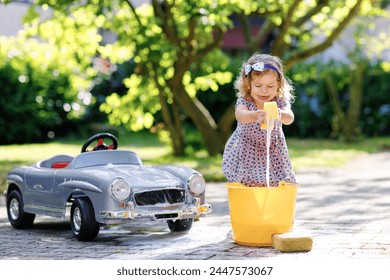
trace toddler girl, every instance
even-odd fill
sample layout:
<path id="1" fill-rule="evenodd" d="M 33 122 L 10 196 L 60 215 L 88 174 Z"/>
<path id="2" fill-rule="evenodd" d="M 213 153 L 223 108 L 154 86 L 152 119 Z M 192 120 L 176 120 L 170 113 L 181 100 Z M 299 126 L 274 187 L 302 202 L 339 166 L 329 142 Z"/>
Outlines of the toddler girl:
<path id="1" fill-rule="evenodd" d="M 269 186 L 276 187 L 280 181 L 297 183 L 290 160 L 282 126 L 291 124 L 295 119 L 290 105 L 293 100 L 291 82 L 284 76 L 282 63 L 278 57 L 265 54 L 255 54 L 243 64 L 240 74 L 235 83 L 235 87 L 238 91 L 235 109 L 235 116 L 237 120 L 237 127 L 226 144 L 222 160 L 222 168 L 228 182 L 239 182 L 249 187 L 260 186 L 267 186 L 266 174 L 267 162 L 267 151 L 266 147 L 267 131 L 260 128 L 260 123 L 264 123 L 266 119 L 264 108 L 264 102 L 276 101 L 279 113 L 279 118 L 272 129 L 269 159 Z"/>

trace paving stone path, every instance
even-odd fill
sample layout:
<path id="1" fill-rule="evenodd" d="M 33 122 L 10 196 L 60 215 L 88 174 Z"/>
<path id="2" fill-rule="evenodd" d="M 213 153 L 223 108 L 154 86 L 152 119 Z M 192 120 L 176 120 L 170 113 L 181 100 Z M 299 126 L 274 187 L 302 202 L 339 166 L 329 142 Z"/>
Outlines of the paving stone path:
<path id="1" fill-rule="evenodd" d="M 37 217 L 34 227 L 28 230 L 14 230 L 7 221 L 4 196 L 0 198 L 0 260 L 31 260 L 35 259 L 52 260 L 73 260 L 77 259 L 94 260 L 126 260 L 130 259 L 145 260 L 247 260 L 266 259 L 271 260 L 339 258 L 358 259 L 390 260 L 390 151 L 360 157 L 343 168 L 320 170 L 309 170 L 297 174 L 299 185 L 294 228 L 307 231 L 313 236 L 313 248 L 310 252 L 282 253 L 270 247 L 250 247 L 237 245 L 232 241 L 230 220 L 226 185 L 222 183 L 209 183 L 207 189 L 207 198 L 213 209 L 213 213 L 194 224 L 190 232 L 186 234 L 170 233 L 165 222 L 135 223 L 107 228 L 102 228 L 95 242 L 81 242 L 76 240 L 71 233 L 68 217 L 65 221 L 44 217 Z"/>

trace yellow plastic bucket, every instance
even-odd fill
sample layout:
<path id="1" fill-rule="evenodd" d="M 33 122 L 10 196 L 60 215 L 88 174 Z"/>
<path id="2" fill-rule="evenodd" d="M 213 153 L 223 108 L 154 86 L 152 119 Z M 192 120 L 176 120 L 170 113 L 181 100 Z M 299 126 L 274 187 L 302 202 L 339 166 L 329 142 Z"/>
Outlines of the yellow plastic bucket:
<path id="1" fill-rule="evenodd" d="M 267 187 L 248 187 L 240 183 L 228 183 L 228 194 L 233 240 L 239 244 L 249 246 L 272 246 L 272 235 L 275 233 L 283 233 L 291 231 L 293 225 L 298 184 L 284 182 L 280 182 L 278 187 L 269 188 Z"/>

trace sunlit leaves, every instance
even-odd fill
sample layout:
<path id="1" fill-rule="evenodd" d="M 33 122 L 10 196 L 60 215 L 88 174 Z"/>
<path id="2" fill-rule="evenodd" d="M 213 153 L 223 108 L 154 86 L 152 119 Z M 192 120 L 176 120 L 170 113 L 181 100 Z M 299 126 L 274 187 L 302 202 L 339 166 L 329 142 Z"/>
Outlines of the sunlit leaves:
<path id="1" fill-rule="evenodd" d="M 30 6 L 27 10 L 27 11 L 24 16 L 23 21 L 24 22 L 30 22 L 34 21 L 38 19 L 40 15 L 35 9 L 33 6 Z"/>
<path id="2" fill-rule="evenodd" d="M 102 46 L 98 46 L 98 51 L 101 56 L 101 57 L 109 59 L 112 63 L 116 63 L 120 64 L 125 62 L 129 60 L 130 58 L 134 57 L 134 50 L 135 49 L 130 46 L 125 46 L 119 43 L 120 42 L 115 42 L 115 43 Z"/>
<path id="3" fill-rule="evenodd" d="M 136 63 L 136 73 L 124 80 L 124 84 L 129 90 L 127 96 L 118 96 L 113 94 L 101 108 L 105 112 L 110 114 L 110 121 L 116 124 L 120 123 L 125 124 L 134 129 L 140 129 L 141 126 L 150 127 L 153 120 L 152 116 L 160 109 L 160 103 L 158 87 L 170 105 L 172 101 L 172 93 L 167 87 L 168 81 L 183 70 L 175 67 L 178 59 L 184 57 L 193 55 L 214 41 L 214 29 L 217 25 L 222 31 L 233 26 L 229 18 L 232 11 L 238 11 L 237 5 L 241 5 L 243 1 L 216 1 L 212 0 L 190 1 L 179 0 L 167 2 L 172 5 L 172 18 L 168 19 L 170 26 L 174 26 L 177 43 L 173 43 L 163 32 L 163 28 L 151 5 L 144 5 L 137 7 L 135 15 L 127 1 L 108 1 L 100 0 L 95 3 L 91 0 L 85 5 L 78 1 L 69 1 L 68 5 L 43 0 L 38 3 L 47 3 L 50 7 L 57 8 L 53 13 L 53 19 L 38 23 L 34 19 L 34 15 L 31 11 L 30 22 L 30 28 L 25 35 L 33 35 L 38 34 L 42 39 L 60 47 L 64 55 L 60 58 L 69 66 L 73 66 L 76 74 L 71 81 L 81 89 L 91 85 L 87 83 L 96 73 L 96 69 L 91 66 L 92 58 L 98 54 L 101 58 L 107 59 L 112 63 L 124 63 L 130 60 Z M 192 97 L 196 96 L 197 90 L 210 88 L 216 92 L 219 84 L 225 83 L 226 79 L 233 78 L 228 75 L 212 75 L 208 72 L 224 69 L 226 62 L 220 62 L 217 67 L 207 66 L 214 61 L 227 60 L 215 52 L 216 57 L 208 60 L 197 60 L 196 63 L 185 65 L 188 69 L 196 65 L 197 71 L 187 71 L 182 80 L 186 92 Z M 102 45 L 101 31 L 105 32 L 110 31 L 115 37 L 115 41 Z M 130 107 L 132 112 L 126 112 Z M 153 75 L 158 78 L 152 80 Z"/>
<path id="4" fill-rule="evenodd" d="M 0 122 L 3 129 L 9 129 L 11 138 L 4 141 L 43 141 L 47 132 L 42 134 L 42 130 L 55 129 L 59 127 L 69 119 L 78 118 L 84 114 L 86 106 L 90 105 L 93 101 L 87 94 L 78 96 L 79 89 L 76 85 L 80 86 L 86 81 L 74 73 L 78 68 L 76 63 L 70 63 L 60 49 L 49 43 L 45 43 L 35 39 L 28 39 L 21 37 L 11 38 L 0 37 L 0 73 L 6 73 L 6 79 L 2 84 L 2 95 L 1 100 L 3 118 L 14 120 L 10 124 Z M 77 78 L 81 80 L 75 82 L 71 80 Z"/>
<path id="5" fill-rule="evenodd" d="M 390 73 L 390 62 L 382 62 L 381 65 L 380 65 L 383 70 Z"/>
<path id="6" fill-rule="evenodd" d="M 105 103 L 101 105 L 100 109 L 104 112 L 109 115 L 109 122 L 115 125 L 123 125 L 131 130 L 136 131 L 146 128 L 150 128 L 153 124 L 154 119 L 153 114 L 157 112 L 160 108 L 157 90 L 153 86 L 153 84 L 148 84 L 144 82 L 140 76 L 134 74 L 124 80 L 124 83 L 129 90 L 127 95 L 121 96 L 115 93 L 108 97 L 107 98 Z"/>
<path id="7" fill-rule="evenodd" d="M 211 73 L 205 76 L 202 76 L 195 78 L 194 83 L 197 88 L 203 91 L 210 89 L 215 92 L 217 92 L 220 84 L 221 85 L 227 83 L 231 81 L 234 75 L 230 72 L 221 72 L 217 72 Z"/>

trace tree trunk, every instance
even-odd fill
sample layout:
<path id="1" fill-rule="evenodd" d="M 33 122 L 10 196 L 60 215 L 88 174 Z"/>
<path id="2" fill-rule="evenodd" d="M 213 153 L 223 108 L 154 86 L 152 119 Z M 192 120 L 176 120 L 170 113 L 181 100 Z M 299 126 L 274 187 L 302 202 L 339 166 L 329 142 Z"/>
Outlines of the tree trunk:
<path id="1" fill-rule="evenodd" d="M 176 99 L 180 105 L 186 112 L 196 127 L 199 131 L 202 137 L 205 146 L 210 156 L 215 155 L 222 153 L 224 148 L 224 143 L 221 138 L 219 133 L 218 128 L 214 120 L 208 111 L 203 105 L 197 98 L 191 98 L 186 91 L 180 79 L 174 79 L 170 81 L 169 86 L 174 94 Z"/>
<path id="2" fill-rule="evenodd" d="M 156 75 L 153 75 L 154 84 L 155 84 L 159 92 L 159 97 L 160 101 L 163 120 L 166 130 L 168 130 L 170 134 L 170 138 L 172 142 L 173 153 L 177 156 L 184 155 L 185 146 L 184 143 L 184 136 L 182 126 L 182 122 L 180 118 L 179 108 L 174 99 L 172 105 L 167 104 L 167 97 L 164 92 L 164 88 L 160 85 L 158 79 Z"/>
<path id="3" fill-rule="evenodd" d="M 185 151 L 184 134 L 184 132 L 182 128 L 182 120 L 180 116 L 180 109 L 175 99 L 174 97 L 174 99 L 171 107 L 173 112 L 172 113 L 174 121 L 174 126 L 172 130 L 170 131 L 171 135 L 171 138 L 173 142 L 173 151 L 175 156 L 180 156 L 184 155 Z"/>
<path id="4" fill-rule="evenodd" d="M 325 78 L 325 82 L 326 86 L 334 113 L 334 115 L 332 119 L 332 135 L 330 136 L 335 137 L 335 138 L 339 136 L 342 130 L 342 125 L 344 122 L 345 116 L 340 102 L 339 93 L 334 81 L 333 77 L 330 75 L 326 75 Z"/>
<path id="5" fill-rule="evenodd" d="M 364 61 L 356 65 L 355 69 L 351 70 L 349 89 L 349 102 L 347 112 L 344 112 L 342 108 L 338 90 L 333 79 L 330 75 L 326 75 L 325 80 L 326 85 L 332 106 L 335 113 L 335 117 L 332 126 L 332 135 L 336 136 L 342 136 L 345 142 L 353 142 L 360 133 L 359 122 L 362 105 L 363 83 L 365 66 Z"/>
<path id="6" fill-rule="evenodd" d="M 352 142 L 359 136 L 361 132 L 359 126 L 359 121 L 361 113 L 362 104 L 363 86 L 365 66 L 365 62 L 360 62 L 362 63 L 357 63 L 356 68 L 351 71 L 350 92 L 350 101 L 348 111 L 347 119 L 344 125 L 344 136 L 346 142 Z"/>

